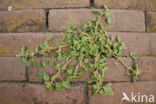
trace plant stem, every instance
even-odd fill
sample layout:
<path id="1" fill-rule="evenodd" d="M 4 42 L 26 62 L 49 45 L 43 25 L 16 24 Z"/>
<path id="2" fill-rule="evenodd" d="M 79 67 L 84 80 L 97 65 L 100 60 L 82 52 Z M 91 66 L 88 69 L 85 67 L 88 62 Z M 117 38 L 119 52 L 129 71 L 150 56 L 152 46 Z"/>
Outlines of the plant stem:
<path id="1" fill-rule="evenodd" d="M 54 76 L 56 77 L 50 81 L 52 82 L 55 81 L 58 77 L 59 76 L 60 76 L 61 71 L 64 71 L 66 67 L 72 60 L 72 58 L 71 58 L 68 63 L 64 64 L 60 69 L 57 70 L 59 70 Z"/>
<path id="2" fill-rule="evenodd" d="M 78 70 L 81 63 L 84 58 L 84 55 L 80 60 L 76 67 L 76 68 L 74 72 L 74 77 L 76 74 L 77 70 Z"/>
<path id="3" fill-rule="evenodd" d="M 120 58 L 115 55 L 112 56 L 121 62 L 120 63 L 125 67 L 125 68 L 129 70 L 134 71 L 131 67 L 130 67 Z"/>

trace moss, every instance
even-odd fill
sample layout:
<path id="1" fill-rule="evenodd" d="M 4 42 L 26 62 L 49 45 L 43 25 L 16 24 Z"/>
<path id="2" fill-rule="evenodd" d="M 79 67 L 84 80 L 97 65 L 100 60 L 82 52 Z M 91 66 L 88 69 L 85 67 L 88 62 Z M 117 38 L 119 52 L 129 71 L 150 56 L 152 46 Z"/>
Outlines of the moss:
<path id="1" fill-rule="evenodd" d="M 16 8 L 21 8 L 25 6 L 28 7 L 34 7 L 35 5 L 36 4 L 31 1 L 25 0 L 20 0 L 17 2 L 18 1 L 13 1 L 12 4 L 13 7 Z"/>
<path id="2" fill-rule="evenodd" d="M 149 32 L 156 32 L 156 25 L 152 26 L 151 27 L 149 30 Z"/>
<path id="3" fill-rule="evenodd" d="M 7 47 L 2 47 L 4 48 L 0 48 L 0 54 L 9 53 L 10 53 L 10 49 Z"/>
<path id="4" fill-rule="evenodd" d="M 7 98 L 0 98 L 0 104 L 38 104 L 33 101 L 24 102 L 22 101 L 16 101 L 18 100 L 14 101 L 16 100 L 11 100 Z"/>
<path id="5" fill-rule="evenodd" d="M 29 1 L 24 1 L 24 5 L 28 7 L 35 7 L 35 3 L 33 3 Z"/>
<path id="6" fill-rule="evenodd" d="M 14 21 L 9 22 L 7 25 L 8 31 L 18 31 L 16 30 L 20 29 L 25 26 L 29 26 L 33 27 L 35 22 L 36 25 L 37 23 L 37 22 L 41 21 L 42 18 L 43 20 L 42 16 L 36 16 L 36 18 L 32 18 L 34 19 L 24 17 L 22 18 L 21 16 L 20 20 L 18 19 Z M 19 17 L 20 17 L 20 16 L 19 15 Z"/>
<path id="7" fill-rule="evenodd" d="M 70 1 L 74 6 L 78 6 L 79 5 L 78 2 L 77 2 L 74 0 L 70 0 Z"/>

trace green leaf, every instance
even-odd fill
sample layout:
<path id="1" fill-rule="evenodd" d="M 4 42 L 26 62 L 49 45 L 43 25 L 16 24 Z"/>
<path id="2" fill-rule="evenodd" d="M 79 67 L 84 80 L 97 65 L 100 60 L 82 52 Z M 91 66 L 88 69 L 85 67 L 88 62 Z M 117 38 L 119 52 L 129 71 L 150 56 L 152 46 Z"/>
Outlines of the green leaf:
<path id="1" fill-rule="evenodd" d="M 55 85 L 55 89 L 57 90 L 61 90 L 63 87 L 63 83 L 61 82 L 56 82 Z"/>
<path id="2" fill-rule="evenodd" d="M 89 63 L 87 62 L 89 61 L 86 57 L 84 61 L 85 63 Z"/>
<path id="3" fill-rule="evenodd" d="M 49 60 L 49 65 L 52 66 L 54 65 L 54 61 L 52 57 L 50 57 Z"/>
<path id="4" fill-rule="evenodd" d="M 93 97 L 96 97 L 98 94 L 97 93 L 93 93 Z"/>
<path id="5" fill-rule="evenodd" d="M 39 70 L 38 74 L 40 78 L 44 80 L 45 81 L 49 81 L 50 78 L 49 77 L 43 70 Z"/>
<path id="6" fill-rule="evenodd" d="M 121 37 L 119 36 L 117 36 L 117 41 L 120 42 L 121 41 Z"/>
<path id="7" fill-rule="evenodd" d="M 48 41 L 52 39 L 53 37 L 53 35 L 48 35 L 46 39 Z"/>
<path id="8" fill-rule="evenodd" d="M 114 49 L 118 49 L 117 48 L 119 44 L 118 43 L 114 43 L 113 46 Z"/>
<path id="9" fill-rule="evenodd" d="M 112 24 L 112 20 L 109 16 L 107 19 L 107 23 L 110 24 Z"/>
<path id="10" fill-rule="evenodd" d="M 80 66 L 86 71 L 90 71 L 89 70 L 88 66 L 82 66 L 84 65 Z"/>
<path id="11" fill-rule="evenodd" d="M 93 12 L 94 14 L 98 14 L 101 13 L 97 10 L 99 9 L 93 9 L 92 13 Z"/>
<path id="12" fill-rule="evenodd" d="M 51 82 L 44 82 L 44 84 L 45 84 L 47 89 L 50 91 L 54 90 L 53 89 L 52 84 Z"/>
<path id="13" fill-rule="evenodd" d="M 110 11 L 106 11 L 105 13 L 106 17 L 110 16 L 111 12 L 110 14 Z"/>
<path id="14" fill-rule="evenodd" d="M 104 94 L 109 95 L 113 95 L 113 92 L 111 88 L 110 89 L 110 84 L 106 84 L 103 88 L 104 90 Z"/>
<path id="15" fill-rule="evenodd" d="M 40 70 L 39 69 L 38 74 L 41 79 L 43 79 L 44 73 L 46 73 L 42 70 Z"/>
<path id="16" fill-rule="evenodd" d="M 107 71 L 108 69 L 108 67 L 104 67 L 104 71 Z"/>
<path id="17" fill-rule="evenodd" d="M 23 61 L 26 68 L 28 68 L 30 65 L 30 63 L 27 58 L 23 57 L 22 60 Z"/>
<path id="18" fill-rule="evenodd" d="M 63 60 L 63 56 L 62 55 L 58 55 L 57 60 L 58 58 L 59 63 L 60 62 Z"/>
<path id="19" fill-rule="evenodd" d="M 136 75 L 140 75 L 141 73 L 141 72 L 138 68 L 136 71 Z"/>
<path id="20" fill-rule="evenodd" d="M 70 84 L 69 81 L 63 81 L 63 87 L 68 88 L 70 88 Z"/>
<path id="21" fill-rule="evenodd" d="M 85 24 L 83 25 L 83 29 L 85 29 L 89 26 L 86 24 Z"/>
<path id="22" fill-rule="evenodd" d="M 105 10 L 109 11 L 109 8 L 105 5 L 103 6 Z"/>
<path id="23" fill-rule="evenodd" d="M 95 17 L 90 20 L 92 21 L 96 21 L 98 19 Z"/>
<path id="24" fill-rule="evenodd" d="M 40 64 L 38 62 L 34 61 L 32 61 L 34 67 L 39 68 L 40 68 Z"/>
<path id="25" fill-rule="evenodd" d="M 43 67 L 47 67 L 48 65 L 48 61 L 45 59 L 42 60 L 42 65 Z"/>
<path id="26" fill-rule="evenodd" d="M 56 67 L 58 70 L 60 68 L 60 64 L 57 64 Z"/>
<path id="27" fill-rule="evenodd" d="M 131 76 L 130 72 L 127 71 L 127 75 Z"/>
<path id="28" fill-rule="evenodd" d="M 137 76 L 132 76 L 133 82 L 136 82 L 137 78 Z"/>
<path id="29" fill-rule="evenodd" d="M 21 49 L 21 52 L 24 52 L 25 50 L 25 46 L 23 45 Z"/>
<path id="30" fill-rule="evenodd" d="M 71 65 L 67 70 L 67 74 L 71 75 L 73 73 L 74 69 L 73 65 L 72 67 Z"/>

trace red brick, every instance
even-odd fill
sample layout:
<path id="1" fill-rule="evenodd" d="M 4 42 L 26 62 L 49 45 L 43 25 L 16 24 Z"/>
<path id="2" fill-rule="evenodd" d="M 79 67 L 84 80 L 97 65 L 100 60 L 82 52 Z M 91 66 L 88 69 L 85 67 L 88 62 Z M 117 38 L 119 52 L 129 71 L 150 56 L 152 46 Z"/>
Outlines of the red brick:
<path id="1" fill-rule="evenodd" d="M 110 8 L 126 9 L 132 9 L 147 10 L 156 11 L 156 1 L 154 0 L 94 0 L 95 6 L 98 7 L 103 7 L 101 6 L 106 5 Z"/>
<path id="2" fill-rule="evenodd" d="M 44 10 L 18 10 L 16 11 L 0 11 L 0 32 L 32 32 L 39 31 L 37 32 L 44 31 L 45 31 L 46 27 L 46 19 Z"/>
<path id="3" fill-rule="evenodd" d="M 107 59 L 109 60 L 109 64 L 108 69 L 105 73 L 104 79 L 104 83 L 105 82 L 117 81 L 115 82 L 119 81 L 131 81 L 131 77 L 130 77 L 126 74 L 127 70 L 120 62 L 117 62 L 118 61 L 116 59 L 110 58 L 112 59 Z M 121 58 L 127 65 L 131 66 L 132 64 L 132 60 L 128 58 Z M 119 64 L 117 66 L 116 67 L 114 63 L 116 62 Z"/>
<path id="4" fill-rule="evenodd" d="M 50 92 L 44 87 L 46 86 L 35 84 L 24 84 L 6 83 L 1 83 L 0 86 L 0 104 L 83 104 L 84 102 L 84 87 L 82 85 L 76 86 L 74 86 L 68 89 L 64 89 L 60 91 L 54 91 Z"/>
<path id="5" fill-rule="evenodd" d="M 74 25 L 81 26 L 87 21 L 94 17 L 96 17 L 95 16 L 90 9 L 59 9 L 55 10 L 50 10 L 49 17 L 49 30 L 52 31 L 61 31 L 66 29 L 66 28 L 69 24 Z M 112 14 L 111 15 L 113 21 L 112 25 L 108 25 L 107 28 L 108 30 L 113 31 L 145 31 L 145 24 L 144 13 L 140 11 L 126 10 L 111 10 Z M 102 22 L 104 25 L 104 18 Z"/>
<path id="6" fill-rule="evenodd" d="M 75 7 L 89 7 L 90 5 L 90 1 L 88 0 L 65 0 L 67 1 L 61 0 L 43 0 L 45 1 L 41 0 L 25 0 L 27 1 L 21 0 L 1 0 L 0 3 L 0 10 L 7 10 L 9 6 L 12 6 L 14 10 L 15 9 L 23 9 L 38 8 L 60 8 Z"/>
<path id="7" fill-rule="evenodd" d="M 124 55 L 129 54 L 129 52 L 133 52 L 135 56 L 136 55 L 138 56 L 145 55 L 150 55 L 151 53 L 150 49 L 151 51 L 150 45 L 151 47 L 150 41 L 151 39 L 156 37 L 154 34 L 142 33 L 129 33 L 115 32 L 111 32 L 113 33 L 109 33 L 116 36 L 121 36 L 122 40 L 126 45 L 127 49 L 124 51 Z M 153 47 L 155 47 L 154 45 Z"/>
<path id="8" fill-rule="evenodd" d="M 26 71 L 25 67 L 22 62 L 18 59 L 14 57 L 0 57 L 0 81 L 21 81 L 26 80 Z"/>
<path id="9" fill-rule="evenodd" d="M 18 51 L 19 51 L 22 46 L 23 45 L 24 45 L 29 49 L 37 47 L 44 41 L 47 35 L 48 34 L 52 34 L 54 33 L 1 33 L 0 36 L 0 56 L 15 56 Z M 155 39 L 156 35 L 153 34 L 155 33 L 130 33 L 124 32 L 126 33 L 120 32 L 112 32 L 111 35 L 118 35 L 122 37 L 123 42 L 125 42 L 127 48 L 124 53 L 124 55 L 128 54 L 131 50 L 135 55 L 139 56 L 144 55 L 150 55 L 151 53 L 151 49 L 150 47 L 152 46 L 152 52 L 153 54 L 156 53 L 156 51 L 154 50 L 156 46 L 154 45 L 153 45 L 155 42 L 154 40 L 151 45 L 150 39 Z M 59 42 L 61 38 L 61 33 L 59 34 L 54 34 L 54 35 L 53 39 L 50 42 L 50 43 L 52 46 L 56 46 Z"/>
<path id="10" fill-rule="evenodd" d="M 50 34 L 50 33 L 2 33 L 0 35 L 0 56 L 16 56 L 16 55 L 23 45 L 24 45 L 29 49 L 35 48 L 39 46 L 46 38 L 48 34 Z M 54 36 L 54 40 L 53 38 L 50 43 L 52 46 L 56 46 L 57 43 L 58 45 L 61 38 L 61 34 L 55 34 Z M 52 34 L 53 34 L 52 32 L 51 35 Z"/>
<path id="11" fill-rule="evenodd" d="M 45 71 L 49 76 L 51 76 L 58 71 L 57 70 L 55 67 L 51 67 L 49 66 L 46 68 L 35 68 L 32 66 L 30 66 L 28 70 L 29 76 L 29 81 L 32 82 L 39 82 L 43 81 L 39 78 L 38 73 L 38 71 L 41 70 Z M 83 75 L 79 78 L 74 79 L 73 82 L 82 81 L 86 81 L 89 77 L 89 73 L 85 72 L 84 70 L 80 69 L 83 73 Z M 57 62 L 57 60 L 58 59 L 54 58 L 55 62 L 55 65 L 54 66 L 58 65 L 56 64 L 64 65 L 65 63 L 65 61 L 60 62 L 62 63 Z M 75 60 L 74 60 L 68 65 L 76 66 L 78 62 Z M 61 79 L 65 79 L 66 76 L 65 73 L 62 73 L 61 77 L 63 78 Z M 41 59 L 38 59 L 38 62 L 41 62 Z"/>
<path id="12" fill-rule="evenodd" d="M 147 17 L 146 19 L 147 27 L 147 32 L 156 32 L 156 12 L 147 12 L 146 16 L 147 14 L 146 18 Z"/>
<path id="13" fill-rule="evenodd" d="M 112 59 L 108 59 L 109 61 L 110 62 L 108 71 L 105 72 L 104 82 L 105 80 L 105 82 L 116 81 L 131 81 L 131 77 L 129 77 L 126 73 L 127 71 L 123 65 L 119 62 L 118 61 L 118 66 L 115 66 L 114 63 L 118 60 Z M 29 70 L 29 81 L 32 82 L 41 82 L 41 81 L 38 75 L 38 71 L 40 70 L 44 70 L 47 74 L 51 76 L 55 73 L 56 73 L 56 69 L 54 67 L 50 67 L 50 66 L 46 68 L 42 68 L 38 69 L 33 67 L 34 66 L 30 66 L 28 70 Z M 82 77 L 78 78 L 73 80 L 73 82 L 82 81 L 87 81 L 87 80 L 89 77 L 90 73 L 88 72 L 86 72 L 81 69 L 79 70 L 83 71 L 83 73 Z M 132 66 L 132 62 L 131 59 L 126 58 L 122 58 L 122 59 L 126 64 L 130 66 L 131 64 Z M 77 61 L 73 61 L 69 64 L 72 65 L 76 65 L 77 63 Z M 66 78 L 65 77 L 65 74 L 63 72 L 62 79 Z M 59 64 L 61 64 L 61 65 L 65 63 L 63 62 Z M 58 64 L 58 62 L 54 63 L 57 64 Z"/>
<path id="14" fill-rule="evenodd" d="M 151 55 L 156 55 L 156 35 L 155 37 L 156 33 L 152 35 L 151 36 L 150 44 L 151 46 Z"/>
<path id="15" fill-rule="evenodd" d="M 154 57 L 149 57 L 143 56 L 145 57 L 138 57 L 135 62 L 136 63 L 139 65 L 139 69 L 141 70 L 141 74 L 138 78 L 138 80 L 156 80 L 156 68 L 155 70 L 156 66 L 156 58 Z"/>
<path id="16" fill-rule="evenodd" d="M 122 103 L 121 100 L 123 97 L 122 93 L 125 92 L 128 96 L 130 98 L 132 92 L 135 94 L 133 95 L 138 95 L 139 92 L 141 96 L 142 95 L 146 95 L 148 96 L 150 95 L 154 95 L 154 96 L 156 95 L 156 91 L 155 86 L 156 86 L 156 82 L 140 82 L 134 83 L 124 82 L 122 83 L 113 83 L 112 86 L 112 90 L 114 91 L 114 95 L 110 96 L 106 95 L 98 95 L 97 97 L 93 98 L 91 94 L 91 90 L 89 93 L 89 104 L 122 104 L 120 103 L 124 104 L 132 104 L 132 102 L 130 103 L 127 102 L 127 103 L 124 101 L 126 103 Z M 143 104 L 145 104 L 145 99 L 144 102 Z"/>

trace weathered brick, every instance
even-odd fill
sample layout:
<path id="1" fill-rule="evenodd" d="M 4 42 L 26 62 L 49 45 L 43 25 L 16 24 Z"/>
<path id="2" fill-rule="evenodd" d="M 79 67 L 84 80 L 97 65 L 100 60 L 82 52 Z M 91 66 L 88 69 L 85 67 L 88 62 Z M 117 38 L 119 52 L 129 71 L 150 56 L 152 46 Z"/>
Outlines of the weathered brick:
<path id="1" fill-rule="evenodd" d="M 42 81 L 39 77 L 38 72 L 39 70 L 43 70 L 50 76 L 51 76 L 58 71 L 55 69 L 57 68 L 48 66 L 47 68 L 35 68 L 32 66 L 30 66 L 28 70 L 29 76 L 29 81 L 32 82 L 41 82 Z M 74 79 L 73 82 L 80 81 L 86 81 L 89 77 L 89 73 L 85 72 L 84 70 L 80 69 L 83 73 L 83 75 L 79 78 Z M 58 63 L 61 65 L 64 65 L 65 64 L 65 60 L 60 63 L 60 62 L 58 62 L 56 58 L 54 58 L 55 62 L 55 66 L 54 64 L 55 67 Z M 76 60 L 74 60 L 68 65 L 76 66 L 78 63 Z M 66 75 L 67 74 L 63 73 L 62 72 L 61 79 L 65 79 Z M 37 59 L 39 63 L 40 61 L 41 63 L 41 59 Z"/>
<path id="2" fill-rule="evenodd" d="M 44 10 L 19 10 L 15 11 L 0 11 L 0 32 L 32 32 L 39 31 L 37 32 L 44 31 L 45 31 L 46 27 L 46 21 L 45 14 Z"/>
<path id="3" fill-rule="evenodd" d="M 151 95 L 156 96 L 156 92 L 155 85 L 156 87 L 156 82 L 140 82 L 134 83 L 124 82 L 122 83 L 113 83 L 112 86 L 112 90 L 114 91 L 114 95 L 110 96 L 106 95 L 98 95 L 97 97 L 93 98 L 91 94 L 91 91 L 89 91 L 89 104 L 122 104 L 120 103 L 125 104 L 139 104 L 141 103 L 131 102 L 121 102 L 121 101 L 123 97 L 122 93 L 125 92 L 128 96 L 130 99 L 131 101 L 131 95 L 132 91 L 135 97 L 136 94 L 136 99 L 138 99 L 138 96 L 145 95 L 147 95 L 148 98 L 150 94 Z M 145 98 L 142 100 L 145 102 L 141 104 L 145 104 L 146 99 Z"/>
<path id="4" fill-rule="evenodd" d="M 147 34 L 149 33 L 129 33 L 115 32 L 111 32 L 113 33 L 109 33 L 116 36 L 121 36 L 122 40 L 126 45 L 127 48 L 126 49 L 124 52 L 124 55 L 129 54 L 129 52 L 133 52 L 134 54 L 138 56 L 145 55 L 150 55 L 151 53 L 150 49 L 151 50 L 150 46 L 151 47 L 150 41 L 151 39 L 156 37 L 156 35 L 152 33 Z M 155 47 L 156 47 L 156 46 L 152 46 Z"/>
<path id="5" fill-rule="evenodd" d="M 136 63 L 139 65 L 139 69 L 141 70 L 141 74 L 138 78 L 138 80 L 156 80 L 156 68 L 155 70 L 156 66 L 156 58 L 154 57 L 147 57 L 143 56 L 145 57 L 138 57 L 135 62 Z"/>
<path id="6" fill-rule="evenodd" d="M 1 83 L 0 86 L 0 104 L 83 104 L 84 102 L 84 87 L 82 85 L 76 86 L 74 86 L 68 89 L 64 89 L 60 91 L 53 91 L 51 92 L 46 89 L 44 85 L 32 84 L 24 84 L 6 83 Z"/>
<path id="7" fill-rule="evenodd" d="M 71 24 L 72 25 L 82 26 L 85 22 L 89 20 L 93 17 L 95 17 L 95 16 L 90 9 L 67 9 L 69 10 L 63 9 L 59 9 L 55 10 L 50 10 L 49 17 L 49 30 L 52 31 L 61 31 L 66 29 L 67 25 Z M 113 21 L 112 25 L 108 25 L 107 28 L 108 30 L 113 31 L 145 31 L 145 24 L 144 13 L 140 11 L 126 10 L 111 10 L 112 14 L 111 15 Z M 102 23 L 104 24 L 105 23 L 104 21 L 106 20 L 102 19 Z"/>
<path id="8" fill-rule="evenodd" d="M 103 7 L 101 6 L 106 5 L 110 8 L 126 9 L 134 9 L 147 10 L 156 11 L 156 1 L 154 0 L 94 0 L 95 6 L 98 7 Z"/>
<path id="9" fill-rule="evenodd" d="M 48 33 L 1 33 L 0 36 L 0 54 L 1 54 L 0 56 L 15 56 L 19 50 L 20 50 L 23 45 L 24 45 L 29 49 L 35 48 L 39 46 L 46 38 Z M 50 43 L 52 46 L 56 46 L 57 43 L 58 45 L 61 38 L 61 34 L 54 34 L 54 38 L 52 39 Z"/>
<path id="10" fill-rule="evenodd" d="M 146 19 L 147 27 L 147 32 L 156 32 L 156 13 L 154 12 L 147 12 L 146 16 L 147 14 L 146 18 L 147 17 Z"/>
<path id="11" fill-rule="evenodd" d="M 156 33 L 152 35 L 151 36 L 150 45 L 151 45 L 150 49 L 151 47 L 151 55 L 156 55 L 156 35 L 155 37 Z"/>
<path id="12" fill-rule="evenodd" d="M 44 41 L 48 33 L 1 33 L 0 36 L 0 56 L 15 56 L 18 51 L 19 51 L 22 46 L 23 45 L 24 45 L 29 49 L 37 47 Z M 152 44 L 151 44 L 150 40 L 156 38 L 156 35 L 153 33 L 130 33 L 124 32 L 126 33 L 118 32 L 113 32 L 109 34 L 116 36 L 117 35 L 122 37 L 123 42 L 125 42 L 127 48 L 124 53 L 124 55 L 128 54 L 131 50 L 135 55 L 139 56 L 144 55 L 150 55 L 151 53 L 151 49 L 150 47 L 152 46 L 152 52 L 153 54 L 156 53 L 156 50 L 153 49 L 156 47 L 156 45 L 154 45 L 153 46 L 154 40 Z M 56 46 L 60 41 L 62 36 L 60 32 L 59 34 L 54 34 L 54 36 L 52 40 L 51 40 L 49 44 L 53 45 L 51 46 Z"/>
<path id="13" fill-rule="evenodd" d="M 130 81 L 131 79 L 128 75 L 127 77 L 126 71 L 127 71 L 124 66 L 119 63 L 118 62 L 118 66 L 115 66 L 114 63 L 118 60 L 116 60 L 112 58 L 113 59 L 109 59 L 110 64 L 109 65 L 109 70 L 105 72 L 105 76 L 104 80 L 105 82 L 116 81 Z M 51 76 L 52 75 L 55 73 L 56 73 L 57 70 L 53 67 L 42 68 L 38 69 L 33 67 L 34 66 L 30 66 L 28 70 L 29 70 L 29 81 L 34 82 L 41 82 L 41 81 L 38 75 L 38 71 L 40 70 L 44 70 L 47 74 Z M 87 81 L 88 77 L 89 79 L 90 73 L 88 72 L 86 72 L 81 69 L 79 70 L 83 71 L 83 73 L 82 77 L 72 80 L 75 82 L 80 81 Z M 126 64 L 131 65 L 132 65 L 132 61 L 130 59 L 126 58 L 122 58 L 125 62 Z M 73 61 L 69 64 L 72 65 L 77 65 L 77 61 Z M 66 78 L 65 77 L 65 72 L 62 76 L 62 79 Z M 61 65 L 65 63 L 66 62 L 63 62 L 59 64 L 61 64 Z M 58 64 L 59 63 L 55 60 L 56 63 L 54 64 Z M 39 62 L 41 62 L 40 60 Z"/>
<path id="14" fill-rule="evenodd" d="M 23 9 L 38 8 L 60 8 L 75 7 L 89 7 L 90 5 L 90 1 L 88 0 L 64 0 L 66 1 L 62 0 L 43 0 L 45 1 L 41 0 L 25 0 L 27 1 L 23 0 L 1 0 L 0 3 L 0 10 L 7 10 L 9 6 L 12 6 L 14 10 L 15 9 Z"/>
<path id="15" fill-rule="evenodd" d="M 26 71 L 25 67 L 22 62 L 18 59 L 14 57 L 0 57 L 0 81 L 21 81 L 26 80 Z"/>
<path id="16" fill-rule="evenodd" d="M 47 35 L 45 34 L 53 34 L 51 33 L 1 33 L 0 36 L 0 56 L 15 56 L 22 46 L 23 45 L 24 45 L 29 49 L 35 48 L 36 47 L 44 41 Z M 125 51 L 124 55 L 125 55 L 131 51 L 138 56 L 143 55 L 150 55 L 151 50 L 150 45 L 151 45 L 150 40 L 155 38 L 155 37 L 154 33 L 126 33 L 118 32 L 114 32 L 109 34 L 116 36 L 118 35 L 122 37 L 124 42 L 126 43 L 127 48 Z M 111 64 L 109 69 L 106 73 L 104 81 L 129 81 L 130 79 L 130 77 L 126 75 L 126 69 L 120 64 L 116 67 L 112 64 L 116 61 L 113 59 L 112 58 Z M 31 82 L 37 82 L 41 81 L 38 76 L 38 69 L 30 67 L 29 70 L 29 78 Z M 60 33 L 55 33 L 53 39 L 49 42 L 51 46 L 56 46 L 59 42 L 61 38 L 62 34 Z M 85 81 L 89 76 L 89 74 L 88 73 L 84 73 L 84 76 L 80 79 L 74 80 L 77 81 Z M 48 67 L 49 68 L 44 69 L 50 76 L 54 71 L 56 69 L 52 68 Z M 131 61 L 128 59 L 124 59 L 126 63 L 131 64 Z M 152 80 L 151 77 L 148 79 L 146 80 Z M 145 80 L 144 77 L 140 80 Z M 73 62 L 73 64 L 76 64 L 76 62 Z M 156 47 L 156 46 L 152 45 L 154 46 L 151 48 Z M 147 76 L 145 75 L 144 75 L 145 77 Z M 112 76 L 111 78 L 109 77 Z M 54 55 L 53 53 L 52 55 Z M 153 76 L 152 78 L 154 78 Z"/>
<path id="17" fill-rule="evenodd" d="M 112 58 L 107 60 L 109 60 L 108 70 L 105 72 L 104 81 L 104 82 L 119 81 L 131 81 L 131 77 L 130 77 L 126 74 L 127 70 L 122 64 L 115 59 Z M 133 65 L 132 64 L 132 60 L 128 58 L 120 58 L 129 66 Z M 114 63 L 117 62 L 118 64 L 116 67 Z"/>

